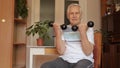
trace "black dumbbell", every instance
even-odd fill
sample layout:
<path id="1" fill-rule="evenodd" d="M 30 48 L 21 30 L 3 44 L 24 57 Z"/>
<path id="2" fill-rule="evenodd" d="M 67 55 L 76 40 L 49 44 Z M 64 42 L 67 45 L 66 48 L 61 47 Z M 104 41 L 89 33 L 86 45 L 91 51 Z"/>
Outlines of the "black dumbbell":
<path id="1" fill-rule="evenodd" d="M 94 22 L 93 21 L 89 21 L 87 24 L 88 27 L 93 27 L 94 26 Z"/>
<path id="2" fill-rule="evenodd" d="M 59 26 L 62 28 L 60 29 L 64 30 L 68 27 L 67 26 L 66 24 L 63 24 Z M 54 27 L 53 26 L 54 21 L 50 21 L 49 24 L 50 27 Z"/>
<path id="3" fill-rule="evenodd" d="M 53 27 L 53 25 L 54 21 L 51 21 L 47 24 L 51 27 Z"/>
<path id="4" fill-rule="evenodd" d="M 88 27 L 93 27 L 94 26 L 94 22 L 93 21 L 89 21 L 87 24 Z M 71 29 L 74 31 L 77 31 L 78 30 L 78 26 L 77 25 L 73 25 Z"/>

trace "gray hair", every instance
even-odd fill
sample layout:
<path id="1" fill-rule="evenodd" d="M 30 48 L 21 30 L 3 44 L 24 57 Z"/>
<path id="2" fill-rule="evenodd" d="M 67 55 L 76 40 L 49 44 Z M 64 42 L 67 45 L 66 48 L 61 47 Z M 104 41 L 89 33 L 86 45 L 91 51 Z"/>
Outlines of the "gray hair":
<path id="1" fill-rule="evenodd" d="M 73 3 L 69 5 L 67 9 L 67 16 L 68 18 L 68 14 L 69 12 L 71 7 L 74 6 L 78 6 L 80 9 L 80 14 L 82 18 L 82 11 L 80 5 L 76 3 Z"/>

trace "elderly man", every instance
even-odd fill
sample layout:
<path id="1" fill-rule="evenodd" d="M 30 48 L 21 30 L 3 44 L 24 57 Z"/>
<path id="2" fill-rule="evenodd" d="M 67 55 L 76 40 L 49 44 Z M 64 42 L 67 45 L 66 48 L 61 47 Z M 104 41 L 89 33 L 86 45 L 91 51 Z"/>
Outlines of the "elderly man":
<path id="1" fill-rule="evenodd" d="M 87 23 L 83 22 L 81 22 L 82 18 L 82 14 L 81 7 L 77 4 L 70 4 L 67 9 L 67 17 L 70 23 L 70 24 L 66 30 L 61 30 L 60 25 L 56 23 L 53 24 L 54 32 L 55 30 L 56 42 L 56 46 L 57 50 L 60 55 L 58 58 L 52 61 L 47 62 L 42 65 L 41 68 L 93 68 L 93 61 L 94 63 L 93 55 L 94 39 L 94 35 L 93 28 L 91 28 L 87 27 Z M 71 28 L 73 25 L 77 25 L 78 26 L 78 30 L 76 31 L 72 31 Z"/>

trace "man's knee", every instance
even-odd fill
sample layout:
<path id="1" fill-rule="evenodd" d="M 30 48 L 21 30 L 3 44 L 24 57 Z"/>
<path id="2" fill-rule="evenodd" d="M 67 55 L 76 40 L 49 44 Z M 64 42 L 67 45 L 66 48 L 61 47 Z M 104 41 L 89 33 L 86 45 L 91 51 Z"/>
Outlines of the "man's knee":
<path id="1" fill-rule="evenodd" d="M 84 68 L 88 68 L 88 66 L 92 64 L 92 62 L 88 60 L 84 59 L 82 60 L 81 60 L 76 64 L 75 68 L 81 68 L 79 67 Z"/>
<path id="2" fill-rule="evenodd" d="M 64 61 L 60 58 L 58 58 L 52 61 L 47 62 L 43 64 L 42 64 L 41 68 L 68 68 L 68 63 Z"/>
<path id="3" fill-rule="evenodd" d="M 45 62 L 47 63 L 43 63 L 40 68 L 51 68 L 51 63 L 49 62 Z"/>

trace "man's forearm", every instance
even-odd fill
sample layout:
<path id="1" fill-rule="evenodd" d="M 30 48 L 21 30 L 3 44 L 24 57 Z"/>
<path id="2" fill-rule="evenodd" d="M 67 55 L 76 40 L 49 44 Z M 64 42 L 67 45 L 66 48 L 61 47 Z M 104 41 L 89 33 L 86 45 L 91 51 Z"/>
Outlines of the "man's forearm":
<path id="1" fill-rule="evenodd" d="M 66 48 L 65 46 L 65 42 L 62 40 L 60 35 L 57 35 L 56 38 L 55 42 L 56 40 L 56 45 L 57 51 L 60 53 L 58 54 L 63 54 Z"/>
<path id="2" fill-rule="evenodd" d="M 87 37 L 86 33 L 81 33 L 81 39 L 82 49 L 83 51 L 87 56 L 91 54 L 93 50 L 93 44 L 90 43 Z"/>

